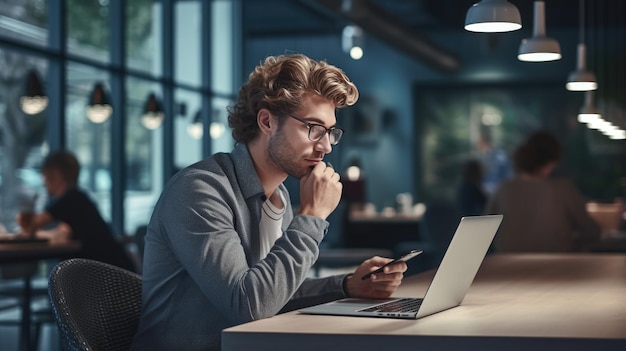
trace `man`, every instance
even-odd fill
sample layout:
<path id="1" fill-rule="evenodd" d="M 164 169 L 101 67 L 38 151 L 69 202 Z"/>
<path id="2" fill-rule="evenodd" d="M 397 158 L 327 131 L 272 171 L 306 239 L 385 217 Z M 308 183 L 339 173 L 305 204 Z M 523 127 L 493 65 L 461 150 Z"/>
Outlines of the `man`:
<path id="1" fill-rule="evenodd" d="M 487 214 L 504 214 L 504 219 L 493 244 L 496 252 L 566 252 L 579 251 L 600 238 L 600 227 L 586 210 L 586 201 L 572 181 L 561 177 L 553 178 L 552 175 L 562 156 L 562 148 L 557 138 L 550 132 L 540 130 L 530 134 L 524 142 L 515 149 L 513 159 L 516 175 L 500 185 L 494 194 L 490 197 L 485 210 Z"/>
<path id="2" fill-rule="evenodd" d="M 229 110 L 229 124 L 237 144 L 231 153 L 218 153 L 181 171 L 170 180 L 156 206 L 148 227 L 144 257 L 142 314 L 132 350 L 219 350 L 221 330 L 230 326 L 272 316 L 278 313 L 349 296 L 383 298 L 389 297 L 400 283 L 407 264 L 392 265 L 364 282 L 360 277 L 392 260 L 376 256 L 364 262 L 353 274 L 314 279 L 306 277 L 318 255 L 318 247 L 328 229 L 327 218 L 339 203 L 342 189 L 338 174 L 323 159 L 340 140 L 343 131 L 336 127 L 335 109 L 354 104 L 358 97 L 358 91 L 341 70 L 324 62 L 314 61 L 303 55 L 296 54 L 268 58 L 250 74 L 249 80 L 241 89 L 235 106 Z M 289 195 L 283 183 L 289 175 L 300 179 L 300 206 L 298 214 L 292 213 Z"/>
<path id="3" fill-rule="evenodd" d="M 121 244 L 117 242 L 108 225 L 101 216 L 97 208 L 88 195 L 79 189 L 77 185 L 80 168 L 79 162 L 74 155 L 66 151 L 58 151 L 50 154 L 44 159 L 41 169 L 45 186 L 52 199 L 44 211 L 29 218 L 23 215 L 18 215 L 18 221 L 25 236 L 34 233 L 38 237 L 48 239 L 52 242 L 61 242 L 72 239 L 81 242 L 81 251 L 76 257 L 88 258 L 111 264 L 134 271 L 134 265 Z M 41 229 L 58 222 L 53 229 L 43 230 Z"/>

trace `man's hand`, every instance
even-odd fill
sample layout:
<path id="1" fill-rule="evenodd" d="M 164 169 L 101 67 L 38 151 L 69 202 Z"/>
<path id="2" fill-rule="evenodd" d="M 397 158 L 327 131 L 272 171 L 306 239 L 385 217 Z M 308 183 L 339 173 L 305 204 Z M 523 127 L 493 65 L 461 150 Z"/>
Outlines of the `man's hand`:
<path id="1" fill-rule="evenodd" d="M 372 275 L 369 279 L 361 280 L 362 276 L 379 268 L 387 263 L 392 261 L 392 259 L 375 256 L 363 262 L 356 270 L 353 275 L 347 277 L 346 286 L 346 292 L 349 297 L 368 298 L 388 298 L 396 291 L 397 287 L 401 284 L 404 272 L 408 269 L 405 262 L 399 262 L 385 267 L 383 273 L 379 273 Z"/>
<path id="2" fill-rule="evenodd" d="M 300 214 L 311 215 L 325 219 L 332 213 L 339 203 L 343 187 L 339 175 L 330 164 L 319 162 L 312 170 L 309 174 L 301 178 L 300 183 Z"/>

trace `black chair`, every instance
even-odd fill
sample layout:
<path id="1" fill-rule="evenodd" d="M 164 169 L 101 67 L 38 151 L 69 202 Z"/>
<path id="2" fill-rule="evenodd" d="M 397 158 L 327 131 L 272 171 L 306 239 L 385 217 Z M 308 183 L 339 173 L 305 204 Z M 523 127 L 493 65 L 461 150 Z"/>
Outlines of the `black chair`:
<path id="1" fill-rule="evenodd" d="M 65 350 L 128 350 L 130 346 L 138 325 L 141 307 L 141 276 L 133 272 L 104 263 L 92 260 L 75 258 L 63 261 L 52 270 L 49 280 L 49 295 L 55 320 L 58 327 L 62 345 Z"/>

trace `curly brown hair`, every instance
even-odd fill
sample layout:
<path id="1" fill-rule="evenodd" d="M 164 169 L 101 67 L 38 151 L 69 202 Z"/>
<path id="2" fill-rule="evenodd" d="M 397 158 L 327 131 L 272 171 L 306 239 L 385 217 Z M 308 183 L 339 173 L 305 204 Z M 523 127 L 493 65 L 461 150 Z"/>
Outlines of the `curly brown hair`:
<path id="1" fill-rule="evenodd" d="M 229 115 L 228 119 L 229 125 L 232 129 L 232 136 L 238 142 L 247 143 L 256 137 L 259 131 L 256 118 L 258 111 L 264 108 L 282 115 L 292 113 L 298 109 L 302 97 L 308 93 L 316 94 L 332 102 L 337 109 L 355 104 L 359 95 L 357 88 L 349 79 L 342 70 L 324 61 L 316 61 L 302 54 L 290 54 L 268 57 L 250 74 L 249 79 L 241 88 L 236 104 L 228 109 Z"/>

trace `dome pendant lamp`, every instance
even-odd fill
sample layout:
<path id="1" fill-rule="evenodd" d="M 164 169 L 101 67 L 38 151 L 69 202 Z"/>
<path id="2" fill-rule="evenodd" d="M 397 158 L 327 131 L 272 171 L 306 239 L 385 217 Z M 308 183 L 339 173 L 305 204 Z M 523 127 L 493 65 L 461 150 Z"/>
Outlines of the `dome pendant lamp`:
<path id="1" fill-rule="evenodd" d="M 45 110 L 48 104 L 48 98 L 43 89 L 43 85 L 36 70 L 31 69 L 27 75 L 25 92 L 20 99 L 21 110 L 28 115 L 35 115 Z"/>
<path id="2" fill-rule="evenodd" d="M 150 130 L 154 130 L 161 126 L 163 122 L 165 116 L 160 102 L 154 93 L 150 93 L 144 107 L 144 111 L 141 120 L 142 125 L 146 128 Z"/>
<path id="3" fill-rule="evenodd" d="M 90 120 L 94 123 L 99 124 L 103 123 L 108 120 L 111 115 L 113 110 L 109 100 L 109 97 L 104 87 L 103 83 L 99 82 L 94 85 L 94 88 L 90 95 L 88 104 L 86 110 L 86 114 L 89 120 Z"/>
<path id="4" fill-rule="evenodd" d="M 507 32 L 517 30 L 521 28 L 521 17 L 518 8 L 506 0 L 482 0 L 470 7 L 466 15 L 465 26 L 466 30 L 474 32 Z"/>
<path id="5" fill-rule="evenodd" d="M 545 5 L 544 1 L 534 1 L 534 13 L 533 36 L 527 39 L 523 39 L 520 45 L 518 57 L 519 61 L 537 62 L 541 62 L 559 60 L 561 57 L 561 53 L 559 43 L 555 40 L 546 36 L 545 21 Z"/>

